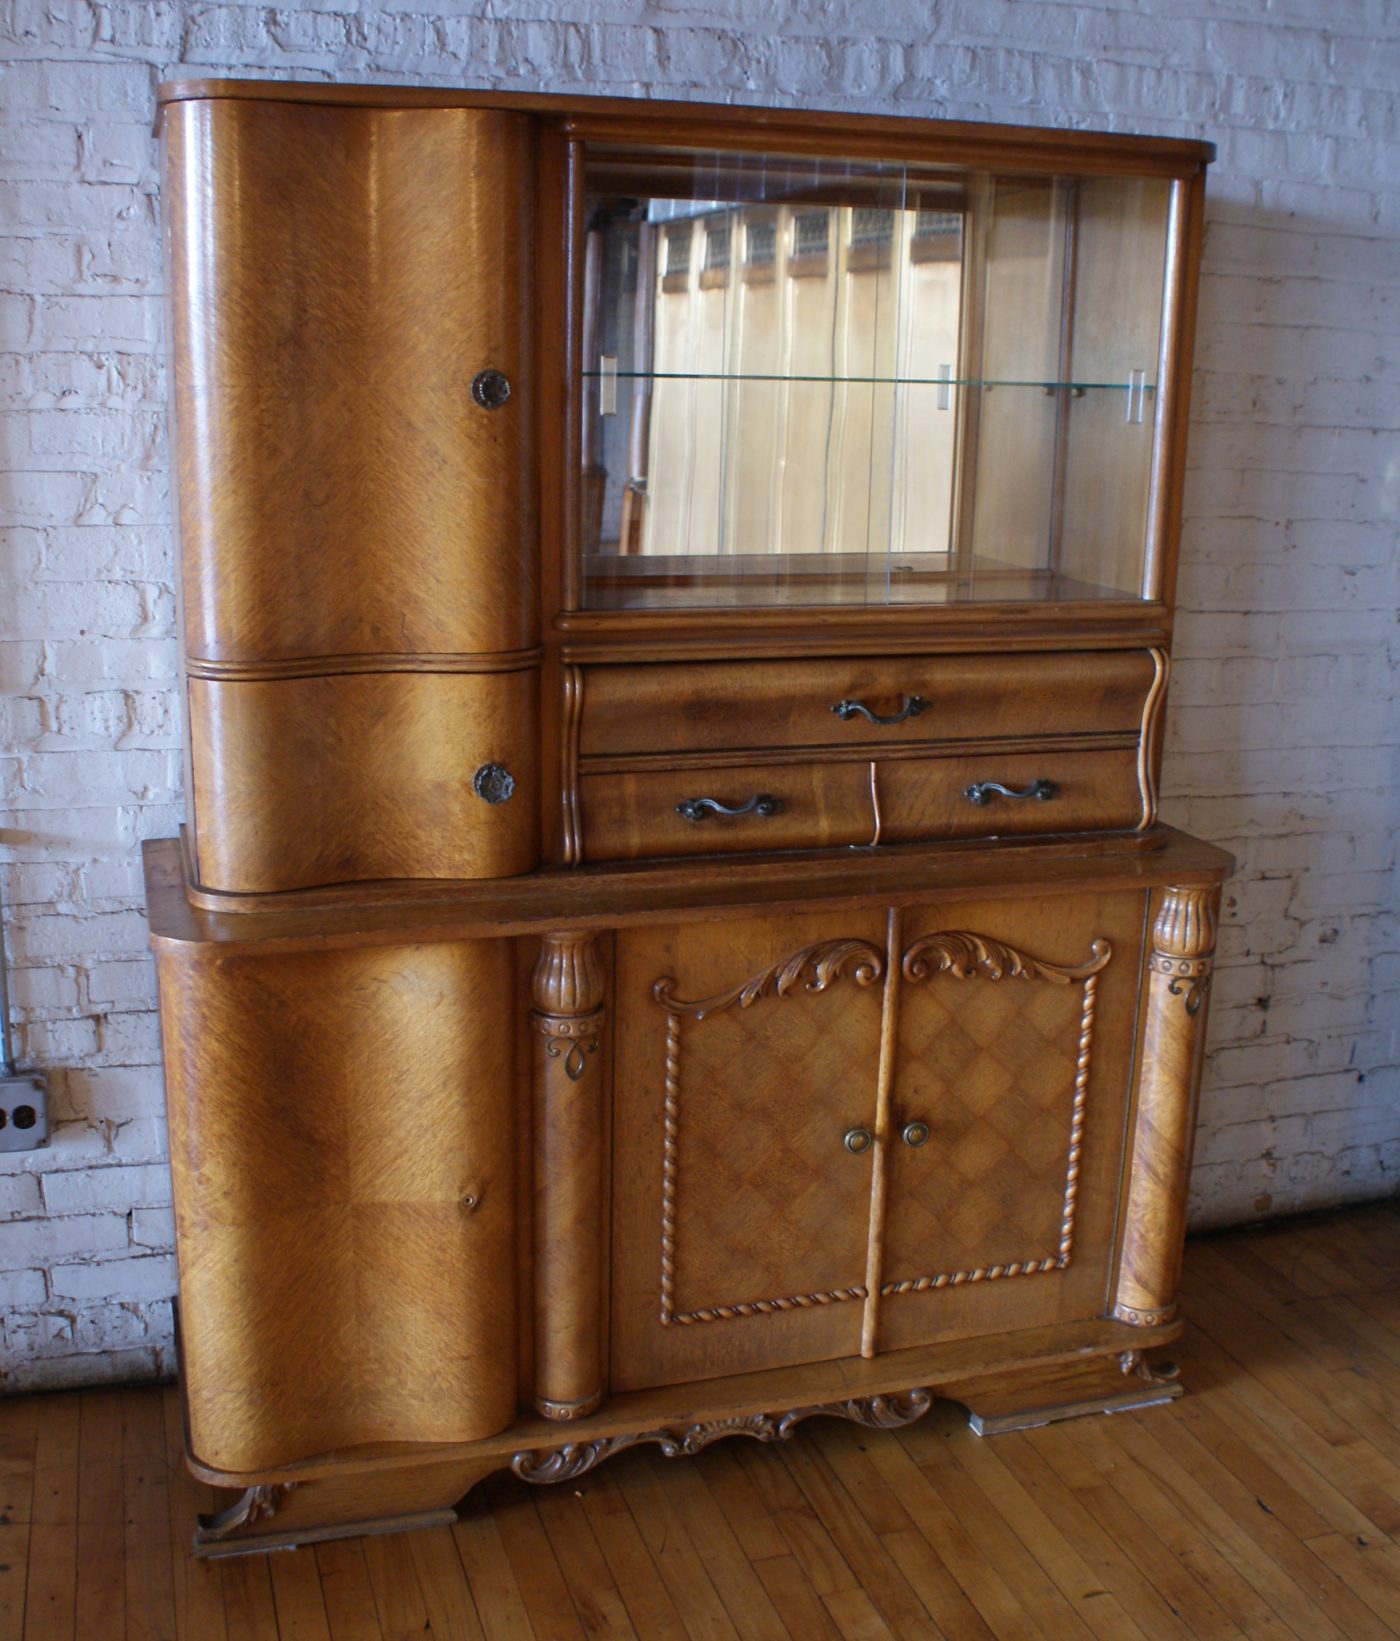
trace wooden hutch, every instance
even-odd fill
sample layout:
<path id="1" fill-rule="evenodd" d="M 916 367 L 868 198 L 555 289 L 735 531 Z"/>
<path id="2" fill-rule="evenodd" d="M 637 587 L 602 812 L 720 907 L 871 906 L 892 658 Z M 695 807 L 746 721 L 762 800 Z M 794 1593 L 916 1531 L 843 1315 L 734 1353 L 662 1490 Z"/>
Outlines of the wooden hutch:
<path id="1" fill-rule="evenodd" d="M 772 1442 L 818 1413 L 892 1427 L 955 1397 L 982 1432 L 1177 1394 L 1145 1354 L 1175 1339 L 1185 1196 L 1224 854 L 1157 823 L 1206 144 L 1200 142 L 727 107 L 350 86 L 189 81 L 162 94 L 187 714 L 189 829 L 146 850 L 159 972 L 181 1281 L 181 1364 L 193 1472 L 239 1496 L 196 1534 L 208 1554 L 445 1520 L 475 1481 L 504 1466 L 528 1482 L 563 1482 L 638 1441 L 685 1455 L 731 1433 Z"/>

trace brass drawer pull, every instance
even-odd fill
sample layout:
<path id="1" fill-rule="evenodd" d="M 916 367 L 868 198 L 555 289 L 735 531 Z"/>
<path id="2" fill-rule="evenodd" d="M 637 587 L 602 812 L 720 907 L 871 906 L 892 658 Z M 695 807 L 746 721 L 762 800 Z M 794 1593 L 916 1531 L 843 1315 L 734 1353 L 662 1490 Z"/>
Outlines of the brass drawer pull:
<path id="1" fill-rule="evenodd" d="M 830 710 L 845 722 L 860 714 L 872 724 L 883 727 L 896 726 L 924 712 L 932 704 L 926 699 L 917 695 L 905 695 L 902 708 L 898 713 L 890 715 L 880 715 L 873 712 L 860 700 L 845 699 L 833 705 Z"/>
<path id="2" fill-rule="evenodd" d="M 1011 799 L 1049 801 L 1057 795 L 1059 789 L 1055 782 L 1040 778 L 1021 790 L 1010 788 L 998 782 L 977 782 L 965 789 L 965 797 L 974 804 L 984 806 L 992 802 L 994 796 L 999 795 Z"/>
<path id="3" fill-rule="evenodd" d="M 853 1154 L 860 1155 L 867 1151 L 873 1143 L 873 1137 L 869 1130 L 861 1127 L 849 1129 L 843 1136 L 843 1143 L 846 1149 Z"/>
<path id="4" fill-rule="evenodd" d="M 930 1129 L 928 1124 L 921 1121 L 911 1121 L 905 1125 L 902 1131 L 902 1137 L 907 1146 L 914 1148 L 919 1148 L 926 1144 L 930 1136 Z"/>
<path id="5" fill-rule="evenodd" d="M 728 806 L 716 799 L 707 797 L 685 799 L 676 805 L 676 812 L 689 822 L 702 822 L 710 814 L 734 817 L 752 814 L 764 819 L 782 811 L 783 805 L 781 799 L 765 794 L 756 794 L 743 803 L 735 806 Z"/>

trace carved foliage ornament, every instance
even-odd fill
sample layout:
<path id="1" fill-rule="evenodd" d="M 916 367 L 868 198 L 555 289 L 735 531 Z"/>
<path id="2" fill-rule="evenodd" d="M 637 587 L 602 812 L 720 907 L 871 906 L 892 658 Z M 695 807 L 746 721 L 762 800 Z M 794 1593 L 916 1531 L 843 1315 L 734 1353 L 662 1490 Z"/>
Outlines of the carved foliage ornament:
<path id="1" fill-rule="evenodd" d="M 563 1059 L 563 1067 L 570 1080 L 576 1082 L 582 1077 L 589 1057 L 597 1052 L 604 1011 L 599 1009 L 589 1014 L 575 1017 L 546 1015 L 537 1012 L 532 1015 L 533 1027 L 545 1037 L 545 1054 L 552 1059 Z"/>
<path id="2" fill-rule="evenodd" d="M 933 974 L 945 972 L 958 979 L 979 977 L 995 981 L 1005 979 L 1042 979 L 1061 985 L 1082 981 L 1102 970 L 1111 958 L 1111 945 L 1103 938 L 1091 943 L 1091 959 L 1083 965 L 1060 965 L 1033 958 L 998 940 L 964 931 L 942 931 L 918 939 L 905 950 L 901 966 L 905 980 L 918 984 Z"/>
<path id="3" fill-rule="evenodd" d="M 1212 959 L 1181 959 L 1158 953 L 1151 958 L 1150 967 L 1153 972 L 1169 976 L 1167 991 L 1174 997 L 1183 997 L 1186 1014 L 1195 1018 L 1209 994 L 1212 981 Z"/>
<path id="4" fill-rule="evenodd" d="M 873 944 L 855 939 L 837 939 L 810 946 L 765 969 L 734 988 L 697 1001 L 685 1002 L 673 997 L 677 981 L 671 976 L 659 978 L 651 988 L 654 1000 L 672 1015 L 687 1015 L 699 1021 L 737 1004 L 741 1008 L 748 1008 L 762 998 L 772 995 L 781 999 L 790 996 L 797 988 L 808 993 L 823 993 L 848 971 L 857 985 L 868 986 L 881 979 L 884 971 L 883 955 Z"/>
<path id="5" fill-rule="evenodd" d="M 285 1496 L 297 1487 L 296 1481 L 282 1484 L 261 1484 L 249 1488 L 227 1508 L 215 1514 L 199 1514 L 196 1538 L 199 1543 L 217 1542 L 234 1536 L 261 1520 L 273 1517 Z"/>
<path id="6" fill-rule="evenodd" d="M 570 1444 L 553 1451 L 525 1450 L 514 1454 L 510 1465 L 514 1473 L 527 1482 L 543 1484 L 571 1481 L 617 1453 L 638 1445 L 655 1444 L 667 1458 L 693 1456 L 715 1441 L 740 1435 L 764 1442 L 787 1440 L 800 1422 L 814 1416 L 838 1416 L 869 1427 L 885 1429 L 909 1424 L 922 1417 L 934 1403 L 932 1391 L 918 1388 L 903 1392 L 798 1408 L 779 1414 L 759 1413 L 635 1433 L 626 1433 Z"/>
<path id="7" fill-rule="evenodd" d="M 660 1319 L 662 1326 L 717 1322 L 867 1298 L 865 1286 L 743 1301 L 680 1312 L 674 1310 L 682 1017 L 700 1021 L 733 1006 L 748 1008 L 763 997 L 825 992 L 848 969 L 857 985 L 870 986 L 884 975 L 883 953 L 866 941 L 841 938 L 805 948 L 727 991 L 691 1003 L 675 998 L 676 979 L 662 976 L 652 987 L 653 998 L 668 1013 L 663 1131 Z M 967 931 L 938 931 L 914 941 L 904 952 L 900 972 L 915 985 L 943 972 L 954 978 L 1045 980 L 1057 985 L 1083 984 L 1084 991 L 1058 1247 L 1055 1254 L 883 1282 L 880 1292 L 885 1297 L 1064 1269 L 1071 1262 L 1083 1152 L 1089 1074 L 1097 1009 L 1097 978 L 1113 956 L 1110 942 L 1100 937 L 1091 943 L 1089 961 L 1078 965 L 1057 964 L 1030 956 L 997 939 Z"/>

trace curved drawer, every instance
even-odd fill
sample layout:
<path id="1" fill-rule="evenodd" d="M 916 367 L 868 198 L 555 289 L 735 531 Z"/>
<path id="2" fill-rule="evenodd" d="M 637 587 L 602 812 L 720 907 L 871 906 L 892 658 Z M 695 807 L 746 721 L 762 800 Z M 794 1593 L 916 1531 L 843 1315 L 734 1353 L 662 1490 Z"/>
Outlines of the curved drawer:
<path id="1" fill-rule="evenodd" d="M 1161 668 L 1151 650 L 1073 652 L 599 666 L 584 671 L 579 746 L 580 757 L 788 746 L 879 747 L 921 743 L 1140 731 Z"/>
<path id="2" fill-rule="evenodd" d="M 735 765 L 684 770 L 664 769 L 586 776 L 580 781 L 584 861 L 600 861 L 809 848 L 872 843 L 874 830 L 870 764 L 856 763 Z M 699 819 L 688 819 L 678 811 L 680 805 L 698 806 Z M 713 805 L 735 810 L 751 806 L 742 814 L 720 814 Z M 765 812 L 764 798 L 777 804 L 771 812 Z"/>
<path id="3" fill-rule="evenodd" d="M 993 752 L 967 756 L 882 761 L 876 766 L 882 842 L 931 842 L 954 838 L 1136 829 L 1150 821 L 1135 749 L 1108 750 L 1002 754 Z M 1012 795 L 994 790 L 993 783 L 1009 789 Z M 981 802 L 969 795 L 977 789 Z"/>
<path id="4" fill-rule="evenodd" d="M 450 879 L 507 876 L 530 870 L 537 863 L 536 672 L 486 674 L 369 673 L 233 682 L 189 677 L 189 712 L 196 853 L 202 887 L 231 892 L 267 892 L 378 879 Z M 490 764 L 507 769 L 515 785 L 506 801 L 489 802 L 474 789 L 477 773 Z M 500 799 L 504 786 L 482 778 L 487 796 Z"/>

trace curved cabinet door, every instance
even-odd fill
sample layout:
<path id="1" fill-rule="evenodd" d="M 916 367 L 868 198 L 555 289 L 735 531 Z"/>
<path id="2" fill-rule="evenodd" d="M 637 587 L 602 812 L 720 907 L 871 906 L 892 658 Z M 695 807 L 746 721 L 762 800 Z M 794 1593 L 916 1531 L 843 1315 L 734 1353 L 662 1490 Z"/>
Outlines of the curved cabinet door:
<path id="1" fill-rule="evenodd" d="M 186 647 L 191 658 L 248 664 L 325 657 L 465 654 L 522 650 L 535 642 L 529 337 L 532 275 L 533 121 L 500 110 L 357 108 L 229 98 L 175 103 L 163 110 Z"/>
<path id="2" fill-rule="evenodd" d="M 181 1289 L 181 1373 L 188 1405 L 191 1453 L 206 1466 L 232 1473 L 258 1471 L 367 1444 L 461 1442 L 493 1434 L 511 1422 L 517 1407 L 513 1036 L 500 1028 L 512 1003 L 512 950 L 505 941 L 243 955 L 195 945 L 162 949 L 159 970 Z"/>
<path id="3" fill-rule="evenodd" d="M 612 1389 L 622 1390 L 857 1354 L 859 1350 L 873 1153 L 855 1137 L 874 1123 L 885 939 L 881 914 L 855 911 L 814 917 L 767 917 L 626 931 L 617 937 Z"/>

